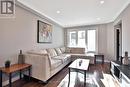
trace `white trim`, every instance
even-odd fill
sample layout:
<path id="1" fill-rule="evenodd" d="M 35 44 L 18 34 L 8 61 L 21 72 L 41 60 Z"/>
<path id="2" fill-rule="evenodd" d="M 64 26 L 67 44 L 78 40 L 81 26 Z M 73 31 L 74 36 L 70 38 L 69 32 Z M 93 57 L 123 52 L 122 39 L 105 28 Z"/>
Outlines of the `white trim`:
<path id="1" fill-rule="evenodd" d="M 9 84 L 9 80 L 5 80 L 7 81 L 2 82 L 2 86 L 5 86 Z M 15 76 L 17 77 L 12 78 L 12 82 L 13 82 L 19 79 L 19 76 Z"/>
<path id="2" fill-rule="evenodd" d="M 113 17 L 113 21 L 115 21 L 120 15 L 128 6 L 130 4 L 130 0 L 128 0 L 128 1 L 117 14 Z"/>

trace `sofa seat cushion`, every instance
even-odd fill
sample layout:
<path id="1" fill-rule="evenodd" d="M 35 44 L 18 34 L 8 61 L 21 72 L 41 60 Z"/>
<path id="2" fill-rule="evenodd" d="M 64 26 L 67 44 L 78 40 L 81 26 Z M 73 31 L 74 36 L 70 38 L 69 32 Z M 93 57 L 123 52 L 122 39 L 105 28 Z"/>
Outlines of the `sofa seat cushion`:
<path id="1" fill-rule="evenodd" d="M 71 55 L 69 54 L 61 54 L 60 57 L 64 59 L 69 58 L 71 58 Z"/>
<path id="2" fill-rule="evenodd" d="M 51 48 L 53 49 L 47 49 L 47 51 L 50 55 L 52 57 L 57 56 L 57 54 L 55 50 L 56 49 Z"/>
<path id="3" fill-rule="evenodd" d="M 80 57 L 78 58 L 82 57 L 86 57 L 88 55 L 84 54 L 71 54 L 71 57 Z"/>
<path id="4" fill-rule="evenodd" d="M 70 60 L 71 55 L 67 54 L 61 54 L 60 56 L 52 57 L 52 59 L 61 60 L 62 60 L 62 63 L 66 62 L 66 60 L 67 62 L 69 58 Z"/>
<path id="5" fill-rule="evenodd" d="M 87 54 L 89 53 L 85 54 L 71 54 L 73 53 L 69 54 L 73 57 L 94 57 L 94 54 Z"/>
<path id="6" fill-rule="evenodd" d="M 62 64 L 62 60 L 52 59 L 51 60 L 51 70 L 55 69 L 56 68 Z"/>

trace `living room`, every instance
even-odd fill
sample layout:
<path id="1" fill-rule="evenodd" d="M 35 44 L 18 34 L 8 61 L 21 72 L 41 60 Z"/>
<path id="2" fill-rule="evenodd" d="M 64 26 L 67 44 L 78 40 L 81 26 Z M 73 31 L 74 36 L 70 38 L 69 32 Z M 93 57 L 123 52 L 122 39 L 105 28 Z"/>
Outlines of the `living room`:
<path id="1" fill-rule="evenodd" d="M 130 20 L 130 7 L 129 0 L 90 0 L 76 1 L 74 5 L 74 0 L 70 1 L 66 1 L 64 0 L 60 1 L 58 0 L 55 2 L 48 0 L 43 1 L 39 0 L 39 2 L 35 1 L 31 1 L 16 0 L 15 3 L 15 7 L 13 17 L 7 17 L 9 14 L 4 17 L 0 13 L 0 39 L 1 37 L 0 46 L 1 49 L 0 54 L 0 67 L 5 67 L 5 62 L 9 60 L 12 65 L 18 63 L 18 57 L 21 49 L 23 56 L 25 53 L 25 62 L 30 63 L 33 70 L 31 70 L 32 77 L 41 80 L 37 81 L 31 79 L 31 82 L 18 80 L 20 76 L 15 72 L 12 77 L 12 82 L 14 82 L 12 87 L 40 87 L 38 86 L 45 87 L 68 87 L 66 86 L 59 86 L 61 82 L 69 72 L 68 71 L 68 67 L 72 60 L 70 60 L 67 62 L 57 70 L 55 70 L 50 76 L 46 73 L 48 69 L 46 67 L 50 65 L 43 65 L 46 66 L 43 70 L 39 67 L 35 67 L 35 71 L 32 66 L 37 66 L 37 64 L 44 64 L 44 60 L 42 60 L 40 54 L 36 56 L 37 58 L 32 57 L 32 51 L 41 49 L 45 49 L 58 48 L 56 52 L 63 52 L 65 46 L 66 53 L 70 54 L 66 56 L 73 58 L 74 60 L 82 57 L 83 59 L 86 58 L 90 60 L 90 72 L 102 69 L 106 73 L 110 73 L 110 61 L 115 61 L 120 56 L 124 56 L 125 51 L 127 51 L 129 56 L 130 50 L 129 33 L 130 24 L 129 26 Z M 51 32 L 51 39 L 43 41 L 44 40 L 39 39 L 40 35 L 39 32 L 40 26 L 44 26 L 42 25 L 46 24 L 51 27 L 50 34 Z M 103 66 L 99 60 L 99 64 L 95 64 L 95 58 L 96 53 L 98 55 L 103 55 L 102 61 L 104 61 Z M 9 83 L 8 75 L 4 74 L 2 77 L 2 84 L 6 87 Z M 120 41 L 119 43 L 121 47 L 117 49 L 117 45 L 116 30 L 120 30 L 121 34 Z M 47 55 L 44 55 L 44 58 L 47 59 L 45 63 L 50 60 Z M 42 79 L 42 76 L 38 74 L 44 72 L 45 76 L 44 75 Z M 121 25 L 121 28 L 119 29 L 118 25 Z M 74 87 L 83 87 L 78 85 Z M 47 79 L 47 83 L 45 85 L 44 81 L 46 82 Z M 53 50 L 47 50 L 48 52 Z M 30 57 L 35 59 L 30 59 Z M 115 4 L 112 3 L 119 3 Z M 41 58 L 41 60 L 37 60 L 40 59 Z M 27 85 L 32 84 L 33 85 Z M 81 76 L 82 78 L 82 73 Z"/>

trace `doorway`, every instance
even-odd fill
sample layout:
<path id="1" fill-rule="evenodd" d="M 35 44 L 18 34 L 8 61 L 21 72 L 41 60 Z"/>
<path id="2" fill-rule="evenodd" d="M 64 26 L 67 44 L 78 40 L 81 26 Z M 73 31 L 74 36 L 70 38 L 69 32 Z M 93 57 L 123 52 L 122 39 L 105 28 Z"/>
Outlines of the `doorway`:
<path id="1" fill-rule="evenodd" d="M 116 59 L 117 61 L 121 61 L 121 59 L 120 59 L 122 55 L 122 23 L 120 23 L 116 25 L 115 28 L 115 33 L 116 39 L 115 37 L 116 45 L 116 51 L 115 49 L 116 53 L 115 51 L 116 55 Z"/>

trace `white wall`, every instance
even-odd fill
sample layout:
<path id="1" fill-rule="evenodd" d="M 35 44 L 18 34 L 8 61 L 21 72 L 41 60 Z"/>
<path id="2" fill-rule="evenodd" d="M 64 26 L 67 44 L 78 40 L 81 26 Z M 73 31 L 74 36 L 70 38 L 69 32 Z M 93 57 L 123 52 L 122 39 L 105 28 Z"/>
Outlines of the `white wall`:
<path id="1" fill-rule="evenodd" d="M 114 30 L 113 23 L 106 23 L 108 24 L 104 24 L 98 25 L 98 53 L 103 53 L 105 57 L 105 60 L 108 61 L 115 60 L 114 49 Z"/>
<path id="2" fill-rule="evenodd" d="M 128 51 L 130 57 L 130 3 L 127 8 L 122 12 L 114 22 L 114 24 L 116 24 L 121 21 L 122 21 L 122 56 L 124 56 L 124 52 L 127 51 Z"/>
<path id="3" fill-rule="evenodd" d="M 64 32 L 62 28 L 54 23 L 48 21 L 33 14 L 26 10 L 22 8 L 17 6 L 16 9 L 16 13 L 15 18 L 9 18 L 11 19 L 5 18 L 1 18 L 0 21 L 0 66 L 4 66 L 4 61 L 8 59 L 9 59 L 13 60 L 10 62 L 15 63 L 17 62 L 17 54 L 18 54 L 20 49 L 22 49 L 25 53 L 25 51 L 37 48 L 47 48 L 60 47 L 64 45 Z M 41 44 L 37 43 L 37 20 L 42 20 L 40 21 L 46 22 L 52 25 L 53 26 L 53 30 L 52 34 L 53 39 L 52 43 L 49 44 L 45 43 Z"/>
<path id="4" fill-rule="evenodd" d="M 115 51 L 115 47 L 113 46 L 115 46 L 114 41 L 114 28 L 113 23 L 108 23 L 107 26 L 107 59 L 110 60 L 116 60 L 115 56 L 115 52 L 113 51 Z"/>
<path id="5" fill-rule="evenodd" d="M 101 24 L 103 25 L 99 25 L 98 28 L 98 53 L 101 53 L 105 55 L 106 58 L 107 54 L 106 51 L 107 53 L 107 47 L 106 49 L 107 43 L 107 28 L 106 30 L 107 26 L 106 24 Z"/>

